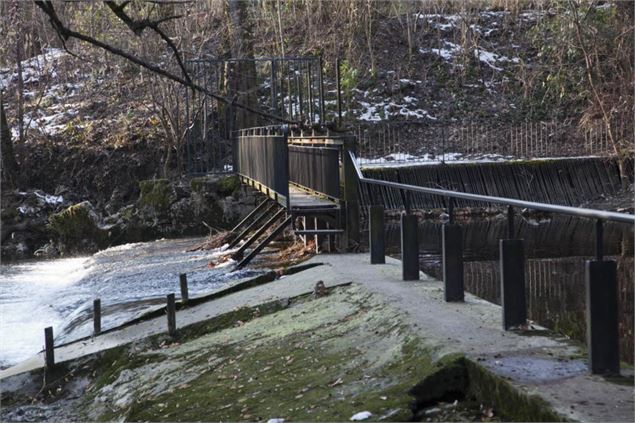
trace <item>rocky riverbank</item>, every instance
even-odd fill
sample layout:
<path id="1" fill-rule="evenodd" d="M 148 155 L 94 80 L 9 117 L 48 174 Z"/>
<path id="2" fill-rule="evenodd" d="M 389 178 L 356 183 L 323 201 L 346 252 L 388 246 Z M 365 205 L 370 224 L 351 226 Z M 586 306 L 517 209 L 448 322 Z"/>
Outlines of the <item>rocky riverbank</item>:
<path id="1" fill-rule="evenodd" d="M 68 189 L 60 187 L 52 194 L 39 190 L 2 192 L 2 218 L 1 251 L 3 260 L 23 259 L 34 257 L 51 257 L 93 253 L 107 247 L 125 243 L 143 241 L 165 237 L 207 235 L 229 227 L 253 208 L 255 201 L 253 192 L 241 189 L 238 179 L 233 176 L 211 176 L 172 180 L 160 179 L 139 181 L 139 195 L 135 200 L 126 202 L 116 189 L 112 195 L 101 207 Z"/>

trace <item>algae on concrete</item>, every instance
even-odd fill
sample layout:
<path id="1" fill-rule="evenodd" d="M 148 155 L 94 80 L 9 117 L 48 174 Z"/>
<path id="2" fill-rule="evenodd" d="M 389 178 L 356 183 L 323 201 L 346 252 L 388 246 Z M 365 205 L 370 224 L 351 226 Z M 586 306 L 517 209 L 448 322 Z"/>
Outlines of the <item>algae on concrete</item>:
<path id="1" fill-rule="evenodd" d="M 134 354 L 129 366 L 120 358 L 114 363 L 101 359 L 99 372 L 107 372 L 108 376 L 95 383 L 85 404 L 86 418 L 101 420 L 115 419 L 165 421 L 286 419 L 320 421 L 347 420 L 358 411 L 371 411 L 375 419 L 383 417 L 389 420 L 405 420 L 411 418 L 409 389 L 422 379 L 432 370 L 431 355 L 422 340 L 414 337 L 404 325 L 397 311 L 386 306 L 374 296 L 356 287 L 334 290 L 325 298 L 295 300 L 287 309 L 268 309 L 269 314 L 253 317 L 249 321 L 235 320 L 232 327 L 200 335 L 200 330 L 192 332 L 179 342 L 158 347 L 154 345 Z"/>

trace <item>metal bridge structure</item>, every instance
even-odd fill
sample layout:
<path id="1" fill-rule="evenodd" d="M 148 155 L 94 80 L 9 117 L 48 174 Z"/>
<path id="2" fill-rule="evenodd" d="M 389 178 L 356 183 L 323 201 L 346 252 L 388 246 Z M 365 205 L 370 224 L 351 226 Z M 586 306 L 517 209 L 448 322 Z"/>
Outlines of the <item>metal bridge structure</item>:
<path id="1" fill-rule="evenodd" d="M 355 135 L 326 130 L 321 70 L 317 89 L 313 83 L 313 59 L 266 59 L 269 65 L 263 82 L 253 84 L 261 108 L 301 122 L 295 125 L 244 124 L 255 120 L 234 118 L 232 105 L 225 105 L 226 127 L 222 127 L 221 109 L 203 105 L 193 124 L 205 135 L 224 128 L 224 134 L 231 143 L 231 161 L 221 161 L 223 171 L 230 170 L 237 174 L 242 183 L 262 193 L 264 200 L 232 230 L 230 248 L 238 247 L 232 256 L 238 261 L 237 268 L 245 266 L 270 243 L 288 229 L 306 241 L 313 237 L 317 248 L 324 246 L 344 251 L 359 248 L 361 211 L 367 207 L 370 263 L 380 265 L 385 263 L 385 198 L 399 197 L 404 210 L 401 216 L 401 256 L 403 281 L 411 281 L 420 279 L 419 263 L 418 216 L 413 209 L 413 197 L 424 196 L 441 198 L 449 218 L 440 231 L 445 302 L 464 302 L 464 273 L 463 228 L 454 221 L 456 203 L 467 201 L 499 206 L 507 210 L 508 229 L 506 238 L 498 241 L 503 330 L 520 330 L 527 324 L 524 240 L 517 239 L 514 224 L 519 210 L 532 210 L 595 220 L 596 258 L 585 262 L 585 285 L 587 309 L 587 341 L 591 373 L 617 374 L 620 366 L 618 325 L 616 262 L 604 256 L 604 223 L 610 221 L 635 226 L 635 215 L 559 205 L 407 184 L 374 178 L 365 175 L 358 163 Z M 203 163 L 200 172 L 218 170 L 218 163 Z M 240 61 L 226 61 L 222 66 L 228 76 L 227 67 L 236 66 L 244 71 Z M 205 123 L 210 113 L 216 126 Z M 199 164 L 195 150 L 190 158 Z M 219 83 L 213 73 L 211 79 Z"/>
<path id="2" fill-rule="evenodd" d="M 308 133 L 298 129 L 294 130 L 285 125 L 244 129 L 239 131 L 236 143 L 236 172 L 243 183 L 264 194 L 265 200 L 248 216 L 233 229 L 233 237 L 230 248 L 243 241 L 234 257 L 240 260 L 237 267 L 243 267 L 268 244 L 289 227 L 306 242 L 312 238 L 318 251 L 324 243 L 327 249 L 344 249 L 359 242 L 358 218 L 359 214 L 357 175 L 349 151 L 354 145 L 354 138 L 350 136 L 319 134 L 312 130 Z M 254 245 L 253 249 L 247 254 L 247 249 Z"/>

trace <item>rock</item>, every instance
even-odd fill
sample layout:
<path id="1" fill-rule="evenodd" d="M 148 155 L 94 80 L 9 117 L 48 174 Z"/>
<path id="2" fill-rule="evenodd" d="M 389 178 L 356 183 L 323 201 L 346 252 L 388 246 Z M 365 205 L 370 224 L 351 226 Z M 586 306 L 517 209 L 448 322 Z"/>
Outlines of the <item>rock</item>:
<path id="1" fill-rule="evenodd" d="M 327 289 L 323 281 L 318 281 L 315 286 L 314 289 L 313 294 L 313 298 L 318 298 L 326 296 L 328 293 Z"/>
<path id="2" fill-rule="evenodd" d="M 40 248 L 33 253 L 34 256 L 42 258 L 51 258 L 56 257 L 60 255 L 60 252 L 53 242 L 51 241 Z"/>
<path id="3" fill-rule="evenodd" d="M 362 421 L 367 419 L 372 416 L 372 413 L 368 411 L 363 411 L 353 415 L 350 419 L 350 421 Z"/>
<path id="4" fill-rule="evenodd" d="M 61 212 L 51 215 L 49 219 L 49 228 L 58 241 L 60 251 L 64 253 L 75 253 L 94 252 L 108 245 L 109 233 L 110 227 L 102 227 L 100 224 L 100 218 L 90 202 L 85 201 L 69 207 Z"/>

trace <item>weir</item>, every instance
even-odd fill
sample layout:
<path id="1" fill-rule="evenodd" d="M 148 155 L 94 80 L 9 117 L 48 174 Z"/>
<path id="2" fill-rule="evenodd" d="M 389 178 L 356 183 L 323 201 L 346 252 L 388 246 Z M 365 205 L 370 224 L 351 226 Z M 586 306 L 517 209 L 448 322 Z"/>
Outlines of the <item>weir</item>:
<path id="1" fill-rule="evenodd" d="M 503 197 L 554 204 L 577 206 L 585 202 L 618 192 L 622 186 L 617 160 L 603 157 L 567 158 L 543 160 L 524 160 L 490 163 L 484 162 L 390 167 L 362 168 L 362 172 L 366 177 L 411 185 L 465 192 L 489 196 Z M 387 187 L 363 185 L 360 189 L 360 199 L 363 204 L 383 203 L 387 209 L 401 210 L 405 207 L 403 199 L 396 190 Z M 418 193 L 412 193 L 410 206 L 415 209 L 438 209 L 447 207 L 447 200 L 441 196 Z M 491 204 L 462 199 L 456 199 L 456 207 L 485 207 Z"/>

